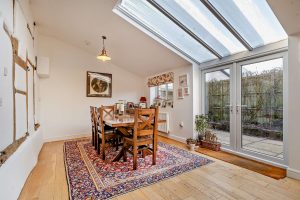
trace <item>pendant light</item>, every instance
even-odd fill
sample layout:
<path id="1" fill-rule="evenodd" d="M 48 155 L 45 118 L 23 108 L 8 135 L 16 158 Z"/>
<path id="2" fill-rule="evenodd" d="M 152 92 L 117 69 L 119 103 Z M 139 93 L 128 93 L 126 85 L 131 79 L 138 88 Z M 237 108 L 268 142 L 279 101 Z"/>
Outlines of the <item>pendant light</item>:
<path id="1" fill-rule="evenodd" d="M 102 36 L 103 44 L 103 48 L 101 52 L 97 57 L 97 59 L 101 60 L 105 62 L 106 61 L 111 60 L 111 57 L 108 56 L 106 51 L 105 46 L 104 40 L 107 39 L 106 36 Z"/>

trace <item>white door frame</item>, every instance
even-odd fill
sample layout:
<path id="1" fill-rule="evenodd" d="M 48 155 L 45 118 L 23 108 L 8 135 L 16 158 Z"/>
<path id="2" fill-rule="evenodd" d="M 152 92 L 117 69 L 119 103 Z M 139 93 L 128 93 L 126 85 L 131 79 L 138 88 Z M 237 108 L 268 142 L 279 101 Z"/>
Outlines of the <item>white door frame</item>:
<path id="1" fill-rule="evenodd" d="M 230 69 L 230 98 L 231 108 L 232 112 L 230 112 L 230 146 L 223 145 L 222 150 L 228 151 L 232 153 L 253 159 L 259 161 L 286 168 L 287 160 L 287 129 L 287 125 L 288 117 L 287 113 L 288 105 L 288 95 L 287 79 L 288 73 L 288 66 L 287 51 L 281 52 L 259 57 L 258 58 L 248 59 L 244 61 L 236 62 L 219 67 L 214 67 L 206 69 L 201 70 L 202 83 L 201 92 L 202 97 L 201 98 L 202 105 L 201 106 L 202 114 L 205 114 L 205 73 L 217 71 L 221 69 Z M 241 99 L 240 93 L 241 91 L 241 67 L 242 65 L 271 60 L 270 59 L 283 58 L 283 134 L 283 149 L 284 159 L 279 159 L 274 157 L 261 154 L 247 150 L 243 149 L 241 145 L 242 140 L 241 125 L 240 105 Z"/>
<path id="2" fill-rule="evenodd" d="M 236 134 L 237 142 L 236 151 L 240 152 L 243 154 L 247 154 L 251 156 L 257 157 L 264 160 L 269 161 L 273 163 L 286 164 L 286 145 L 287 137 L 287 123 L 286 116 L 287 118 L 286 112 L 283 112 L 283 150 L 284 158 L 282 159 L 276 158 L 272 156 L 267 155 L 252 151 L 248 150 L 242 148 L 242 138 L 241 115 L 241 70 L 243 65 L 246 65 L 270 60 L 278 58 L 283 58 L 283 110 L 286 111 L 287 100 L 286 91 L 285 91 L 287 87 L 286 81 L 287 82 L 286 76 L 287 72 L 287 53 L 285 52 L 283 53 L 279 53 L 266 56 L 236 63 L 236 78 L 237 82 L 236 87 L 237 87 L 236 94 L 236 101 L 237 99 L 236 110 L 237 113 L 236 118 L 236 130 L 237 136 Z"/>
<path id="3" fill-rule="evenodd" d="M 205 114 L 205 95 L 206 97 L 205 90 L 205 74 L 208 73 L 222 70 L 223 69 L 229 69 L 230 71 L 230 116 L 230 145 L 221 144 L 227 149 L 229 149 L 234 150 L 235 144 L 234 146 L 232 145 L 236 143 L 235 140 L 236 140 L 234 134 L 235 136 L 234 130 L 235 132 L 235 112 L 233 112 L 234 110 L 235 100 L 232 96 L 234 92 L 235 80 L 234 81 L 235 70 L 232 64 L 230 64 L 224 66 L 202 70 L 201 73 L 202 80 L 201 99 L 202 104 L 201 106 L 202 114 Z"/>

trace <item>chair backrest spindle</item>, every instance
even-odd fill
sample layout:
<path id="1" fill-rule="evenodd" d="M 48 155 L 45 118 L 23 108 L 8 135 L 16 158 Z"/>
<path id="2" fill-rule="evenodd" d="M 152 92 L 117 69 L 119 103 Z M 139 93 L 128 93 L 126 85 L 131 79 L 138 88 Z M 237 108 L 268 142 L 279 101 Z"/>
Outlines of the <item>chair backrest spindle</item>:
<path id="1" fill-rule="evenodd" d="M 154 108 L 156 109 L 136 109 L 135 112 L 134 122 L 135 120 L 134 129 L 134 138 L 146 136 L 150 136 L 156 134 L 157 130 L 158 109 L 159 108 Z"/>

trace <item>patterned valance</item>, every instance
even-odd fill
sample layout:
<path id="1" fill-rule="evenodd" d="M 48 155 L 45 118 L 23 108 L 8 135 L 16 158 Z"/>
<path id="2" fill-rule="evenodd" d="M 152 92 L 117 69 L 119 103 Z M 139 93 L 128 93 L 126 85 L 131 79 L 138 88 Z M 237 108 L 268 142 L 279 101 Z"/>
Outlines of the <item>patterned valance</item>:
<path id="1" fill-rule="evenodd" d="M 161 85 L 169 83 L 173 83 L 174 81 L 174 74 L 173 72 L 169 72 L 169 73 L 162 74 L 154 77 L 149 78 L 148 81 L 148 87 L 158 86 Z"/>

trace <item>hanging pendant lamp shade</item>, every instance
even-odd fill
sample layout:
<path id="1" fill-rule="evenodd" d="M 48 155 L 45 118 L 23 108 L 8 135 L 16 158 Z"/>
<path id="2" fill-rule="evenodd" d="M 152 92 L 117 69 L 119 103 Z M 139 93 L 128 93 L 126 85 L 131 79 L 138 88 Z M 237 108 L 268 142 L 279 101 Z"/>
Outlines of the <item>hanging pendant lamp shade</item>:
<path id="1" fill-rule="evenodd" d="M 105 46 L 104 40 L 106 39 L 106 36 L 102 36 L 103 42 L 103 48 L 101 52 L 97 57 L 97 59 L 101 60 L 105 62 L 106 61 L 111 60 L 111 57 L 108 56 L 106 51 Z"/>

